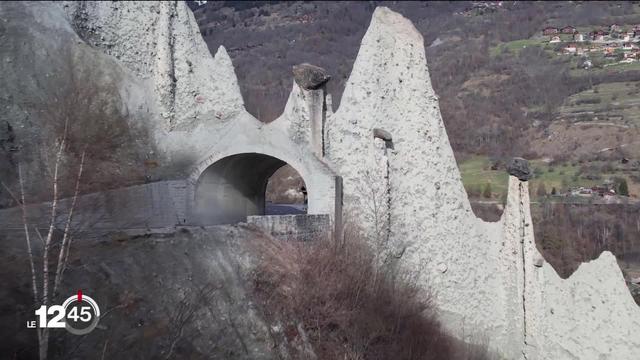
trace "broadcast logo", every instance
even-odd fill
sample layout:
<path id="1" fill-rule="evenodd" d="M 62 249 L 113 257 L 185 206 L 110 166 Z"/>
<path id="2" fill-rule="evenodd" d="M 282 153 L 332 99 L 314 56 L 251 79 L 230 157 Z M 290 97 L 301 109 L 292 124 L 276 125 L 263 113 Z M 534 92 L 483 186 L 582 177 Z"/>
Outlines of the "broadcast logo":
<path id="1" fill-rule="evenodd" d="M 38 320 L 27 321 L 27 328 L 64 328 L 69 332 L 76 335 L 84 335 L 89 333 L 97 326 L 100 316 L 100 310 L 96 302 L 90 297 L 82 294 L 80 289 L 77 294 L 70 297 L 65 300 L 62 305 L 57 305 L 47 306 L 43 305 L 34 312 Z"/>

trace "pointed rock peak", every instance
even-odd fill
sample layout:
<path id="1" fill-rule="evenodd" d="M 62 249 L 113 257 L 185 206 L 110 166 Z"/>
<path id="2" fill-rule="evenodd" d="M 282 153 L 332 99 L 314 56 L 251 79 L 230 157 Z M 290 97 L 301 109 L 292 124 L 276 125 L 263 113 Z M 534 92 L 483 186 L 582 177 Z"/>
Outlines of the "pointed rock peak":
<path id="1" fill-rule="evenodd" d="M 373 13 L 372 20 L 368 29 L 367 33 L 372 32 L 376 32 L 377 30 L 386 31 L 391 31 L 391 34 L 400 34 L 404 36 L 409 36 L 414 40 L 423 42 L 422 36 L 410 20 L 398 13 L 393 11 L 386 7 L 377 7 Z"/>
<path id="2" fill-rule="evenodd" d="M 220 45 L 214 56 L 214 60 L 220 65 L 228 66 L 229 67 L 234 71 L 232 61 L 226 50 L 226 48 L 222 45 Z"/>
<path id="3" fill-rule="evenodd" d="M 293 118 L 299 117 L 304 110 L 304 95 L 303 91 L 299 85 L 293 80 L 291 90 L 284 109 L 282 114 L 278 118 L 274 120 L 274 123 L 285 122 L 291 122 Z"/>
<path id="4" fill-rule="evenodd" d="M 425 98 L 433 94 L 427 70 L 427 65 L 422 36 L 409 20 L 385 7 L 378 7 L 375 11 L 368 29 L 361 42 L 360 48 L 344 91 L 340 107 L 336 113 L 342 112 L 351 107 L 364 108 L 378 104 L 396 101 L 407 102 L 424 102 Z M 416 97 L 419 92 L 423 97 Z"/>
<path id="5" fill-rule="evenodd" d="M 244 104 L 234 66 L 231 59 L 224 46 L 220 46 L 214 56 L 212 65 L 207 66 L 206 72 L 211 74 L 215 84 L 210 84 L 220 89 L 223 94 L 216 95 L 220 103 L 231 101 L 239 105 Z"/>

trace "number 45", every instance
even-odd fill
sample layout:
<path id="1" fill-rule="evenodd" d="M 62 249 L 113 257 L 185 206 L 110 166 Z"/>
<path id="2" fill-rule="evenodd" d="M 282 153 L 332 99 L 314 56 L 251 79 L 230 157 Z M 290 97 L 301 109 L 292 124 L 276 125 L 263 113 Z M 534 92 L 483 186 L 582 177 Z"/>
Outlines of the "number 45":
<path id="1" fill-rule="evenodd" d="M 69 312 L 69 314 L 67 314 L 67 318 L 69 318 L 76 322 L 79 320 L 83 322 L 88 322 L 91 320 L 92 316 L 89 306 L 82 306 L 80 309 L 80 315 L 78 315 L 78 307 L 73 307 Z"/>

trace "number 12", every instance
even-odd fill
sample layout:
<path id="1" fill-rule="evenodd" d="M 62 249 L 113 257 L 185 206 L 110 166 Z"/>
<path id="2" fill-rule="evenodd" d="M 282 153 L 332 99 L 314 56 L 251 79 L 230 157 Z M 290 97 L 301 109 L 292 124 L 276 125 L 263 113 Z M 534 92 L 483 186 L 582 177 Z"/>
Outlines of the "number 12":
<path id="1" fill-rule="evenodd" d="M 47 306 L 43 305 L 34 312 L 39 318 L 38 324 L 40 328 L 65 328 L 65 322 L 61 320 L 65 319 L 65 310 L 63 306 L 59 305 L 50 306 L 47 310 Z M 52 319 L 47 322 L 47 315 L 55 315 Z"/>

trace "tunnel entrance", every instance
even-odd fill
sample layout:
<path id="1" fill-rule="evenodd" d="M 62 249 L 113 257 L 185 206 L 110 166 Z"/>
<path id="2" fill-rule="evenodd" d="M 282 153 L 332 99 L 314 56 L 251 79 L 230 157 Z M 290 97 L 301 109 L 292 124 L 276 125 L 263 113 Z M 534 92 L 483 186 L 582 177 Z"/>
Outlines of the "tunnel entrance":
<path id="1" fill-rule="evenodd" d="M 288 164 L 278 169 L 269 179 L 266 188 L 266 198 L 265 215 L 277 215 L 300 214 L 305 214 L 307 209 L 308 201 L 306 186 L 302 178 L 294 168 Z"/>
<path id="2" fill-rule="evenodd" d="M 221 224 L 242 222 L 252 215 L 273 215 L 306 214 L 306 187 L 301 177 L 295 169 L 282 160 L 268 155 L 257 153 L 242 153 L 223 158 L 212 164 L 203 171 L 197 182 L 195 195 L 196 207 L 196 214 L 202 224 Z"/>

